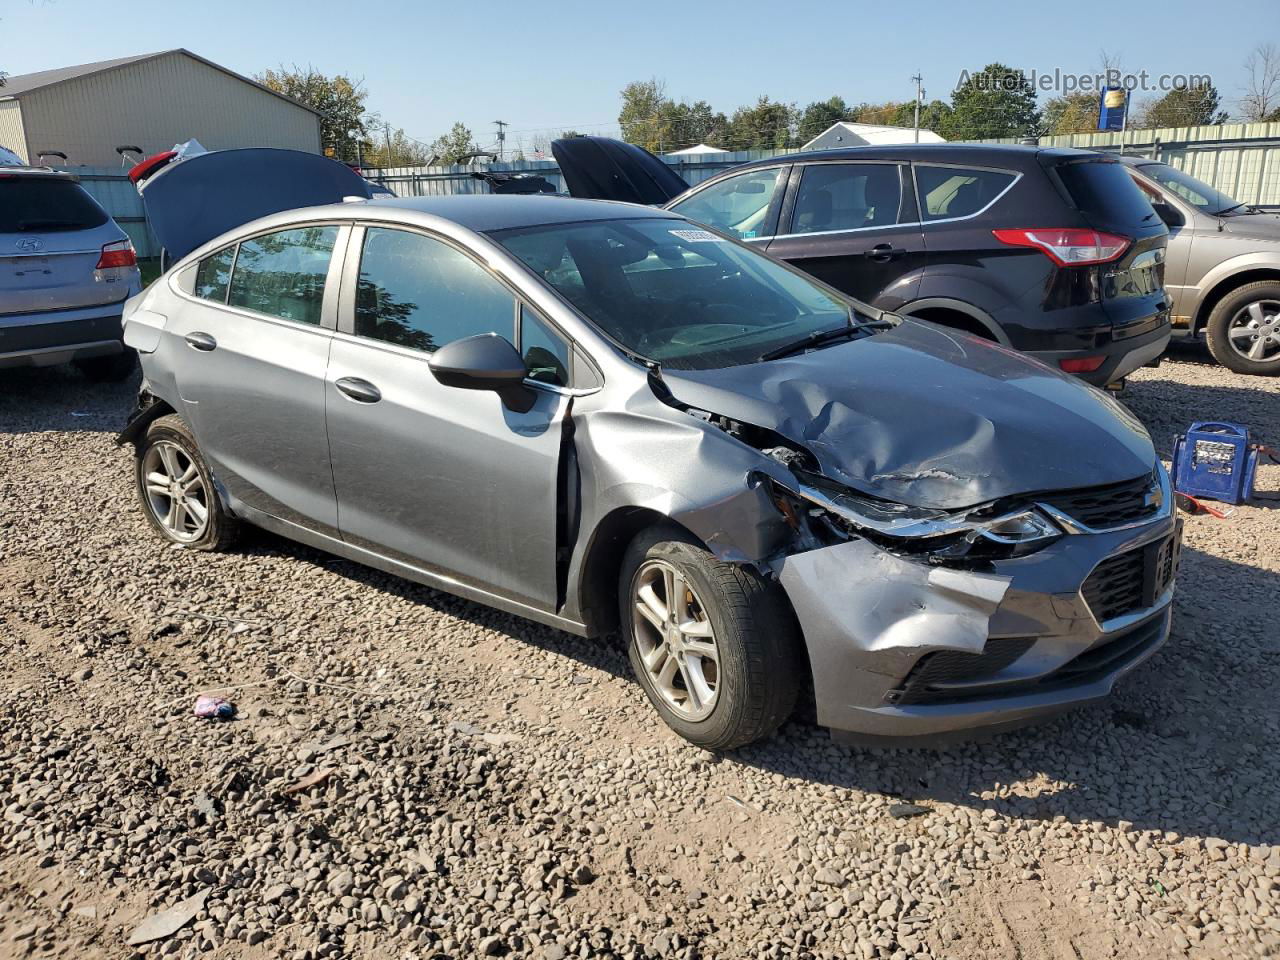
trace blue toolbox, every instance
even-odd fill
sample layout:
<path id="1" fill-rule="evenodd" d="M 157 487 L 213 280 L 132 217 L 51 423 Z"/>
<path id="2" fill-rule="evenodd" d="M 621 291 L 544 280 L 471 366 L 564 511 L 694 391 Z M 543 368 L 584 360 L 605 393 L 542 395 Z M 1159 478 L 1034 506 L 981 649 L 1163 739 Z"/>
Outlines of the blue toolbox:
<path id="1" fill-rule="evenodd" d="M 1175 437 L 1172 463 L 1174 490 L 1179 493 L 1239 505 L 1251 497 L 1260 448 L 1251 442 L 1248 427 L 1228 422 L 1194 422 L 1185 435 Z"/>

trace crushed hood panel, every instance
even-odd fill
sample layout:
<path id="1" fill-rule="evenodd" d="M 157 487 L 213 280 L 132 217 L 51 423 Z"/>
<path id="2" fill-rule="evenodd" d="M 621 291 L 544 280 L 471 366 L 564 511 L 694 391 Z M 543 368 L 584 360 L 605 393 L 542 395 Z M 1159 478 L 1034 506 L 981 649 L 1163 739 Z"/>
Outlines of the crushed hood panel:
<path id="1" fill-rule="evenodd" d="M 813 453 L 826 477 L 869 495 L 918 507 L 958 509 L 1013 495 L 1096 486 L 1136 478 L 1151 470 L 1156 456 L 1147 432 L 1131 414 L 1109 395 L 1012 351 L 966 335 L 907 320 L 890 331 L 786 359 L 715 370 L 663 371 L 664 381 L 678 402 L 771 430 Z"/>

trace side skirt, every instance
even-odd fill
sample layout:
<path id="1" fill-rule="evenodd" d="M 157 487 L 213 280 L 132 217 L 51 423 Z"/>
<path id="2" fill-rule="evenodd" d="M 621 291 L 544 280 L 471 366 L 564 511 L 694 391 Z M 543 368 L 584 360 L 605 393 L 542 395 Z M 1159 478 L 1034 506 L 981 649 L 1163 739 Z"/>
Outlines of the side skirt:
<path id="1" fill-rule="evenodd" d="M 269 531 L 303 544 L 453 595 L 584 637 L 591 635 L 584 624 L 481 589 L 444 575 L 406 564 L 270 515 L 238 502 L 234 504 L 233 512 L 244 520 Z"/>

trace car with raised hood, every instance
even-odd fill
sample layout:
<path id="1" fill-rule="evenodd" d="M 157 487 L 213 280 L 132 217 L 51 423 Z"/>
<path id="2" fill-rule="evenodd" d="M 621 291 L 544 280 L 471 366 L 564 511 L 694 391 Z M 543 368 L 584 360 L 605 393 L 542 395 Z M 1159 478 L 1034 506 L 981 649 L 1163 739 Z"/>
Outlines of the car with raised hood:
<path id="1" fill-rule="evenodd" d="M 584 637 L 622 633 L 638 681 L 659 715 L 681 736 L 710 749 L 730 748 L 769 735 L 811 691 L 818 722 L 840 733 L 921 740 L 1024 723 L 1099 699 L 1167 638 L 1180 536 L 1166 474 L 1143 427 L 1111 395 L 990 341 L 862 305 L 800 271 L 672 213 L 635 205 L 539 196 L 465 196 L 359 200 L 336 182 L 332 203 L 271 214 L 229 230 L 187 218 L 165 246 L 189 251 L 127 308 L 125 334 L 145 372 L 138 407 L 119 438 L 134 445 L 139 506 L 160 539 L 198 551 L 228 546 L 241 522 Z"/>
<path id="2" fill-rule="evenodd" d="M 1181 339 L 1204 339 L 1214 359 L 1235 372 L 1252 375 L 1280 375 L 1280 215 L 1237 200 L 1172 165 L 1144 157 L 1123 157 L 1138 186 L 1145 191 L 1170 231 L 1165 284 L 1172 302 L 1173 337 Z"/>
<path id="3" fill-rule="evenodd" d="M 909 144 L 805 152 L 768 158 L 730 168 L 691 188 L 669 165 L 638 147 L 606 138 L 580 137 L 554 141 L 553 151 L 572 196 L 658 205 L 767 251 L 867 304 L 996 340 L 1097 385 L 1116 383 L 1141 366 L 1158 361 L 1170 338 L 1168 306 L 1163 288 L 1166 227 L 1114 158 L 1088 151 L 1003 145 Z"/>
<path id="4" fill-rule="evenodd" d="M 47 168 L 9 164 L 0 166 L 0 369 L 24 366 L 45 366 L 73 362 L 89 379 L 122 380 L 134 370 L 137 361 L 122 343 L 121 314 L 124 302 L 140 291 L 140 276 L 133 246 L 127 235 L 81 185 L 74 173 Z"/>

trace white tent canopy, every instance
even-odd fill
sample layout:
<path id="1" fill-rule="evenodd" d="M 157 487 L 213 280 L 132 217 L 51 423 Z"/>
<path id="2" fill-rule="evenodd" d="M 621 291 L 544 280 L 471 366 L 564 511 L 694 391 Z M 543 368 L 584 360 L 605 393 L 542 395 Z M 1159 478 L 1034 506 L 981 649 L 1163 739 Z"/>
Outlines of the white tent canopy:
<path id="1" fill-rule="evenodd" d="M 701 143 L 696 145 L 676 151 L 670 152 L 664 155 L 670 157 L 703 155 L 716 154 L 723 154 L 729 152 L 725 150 Z"/>

